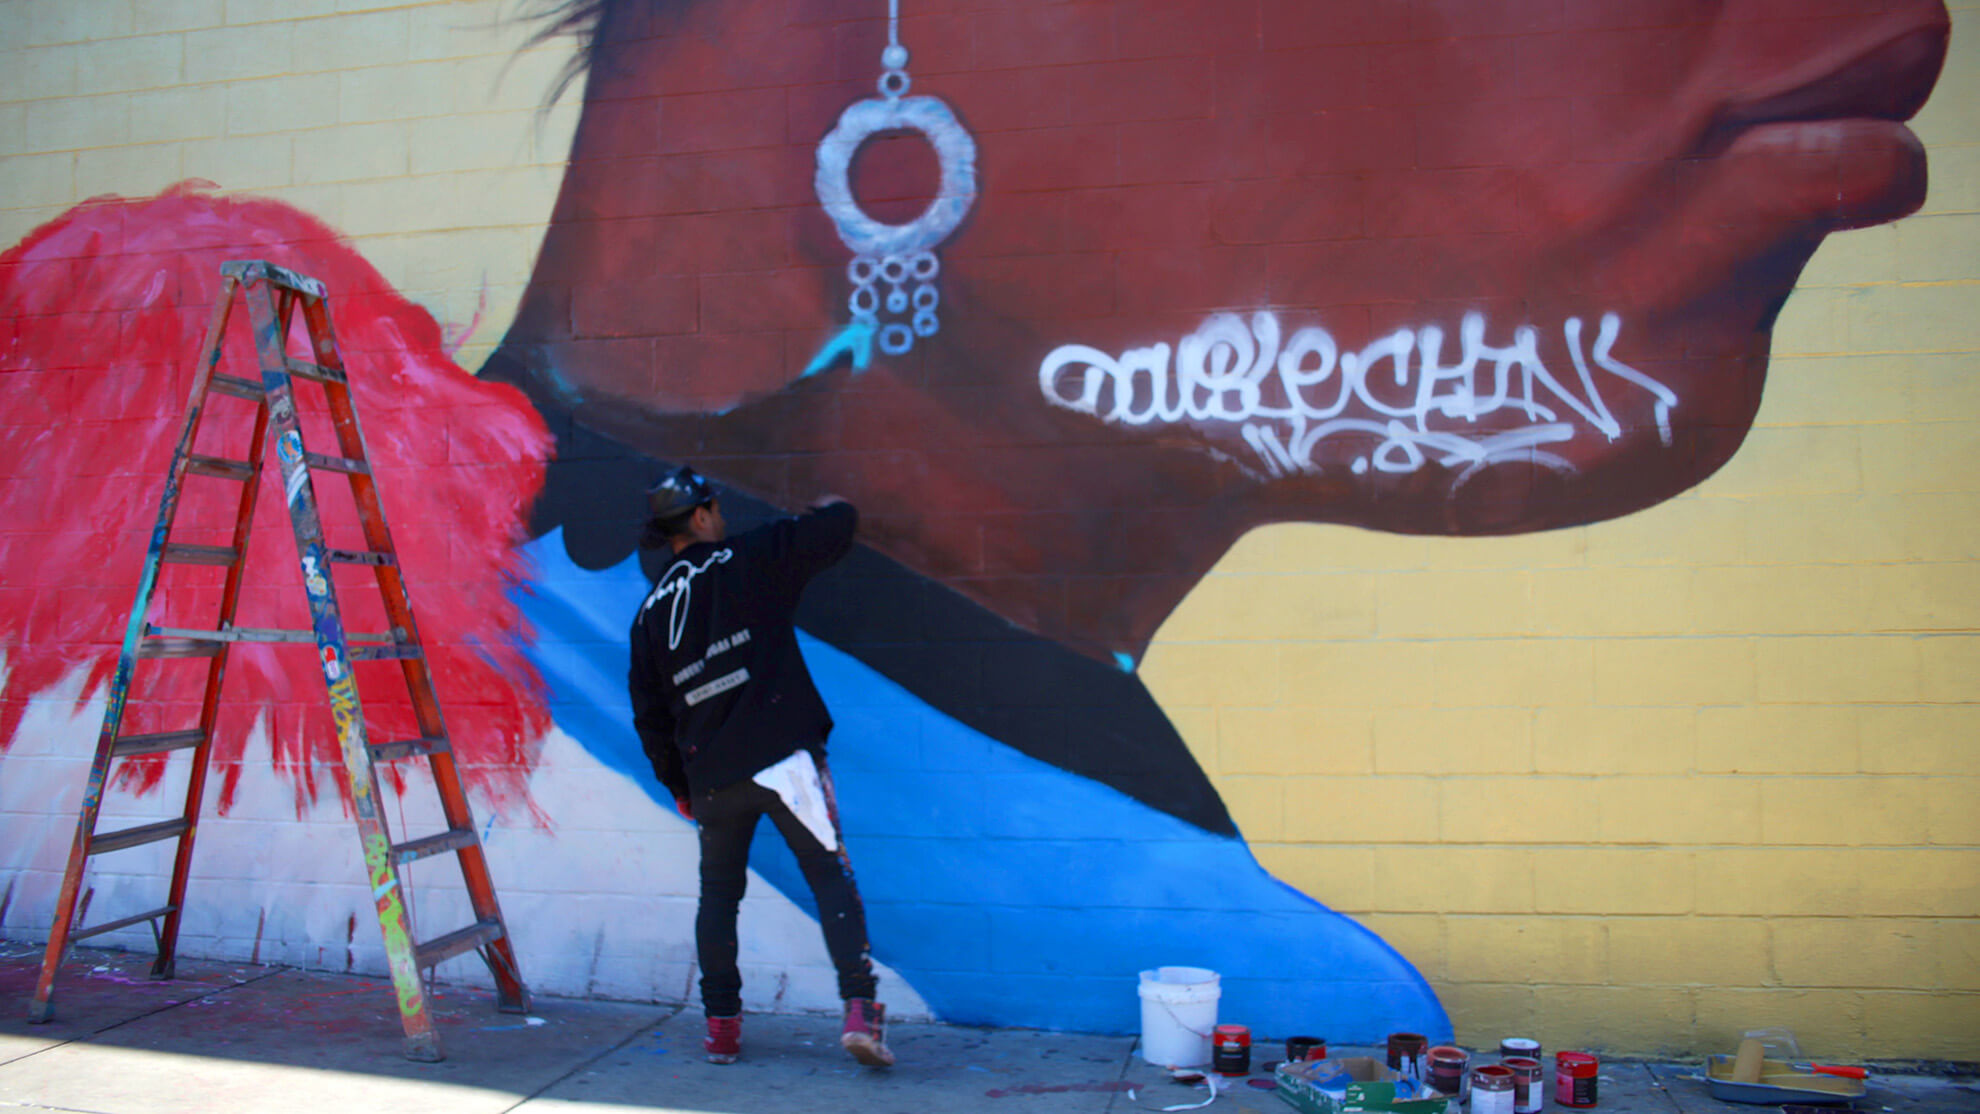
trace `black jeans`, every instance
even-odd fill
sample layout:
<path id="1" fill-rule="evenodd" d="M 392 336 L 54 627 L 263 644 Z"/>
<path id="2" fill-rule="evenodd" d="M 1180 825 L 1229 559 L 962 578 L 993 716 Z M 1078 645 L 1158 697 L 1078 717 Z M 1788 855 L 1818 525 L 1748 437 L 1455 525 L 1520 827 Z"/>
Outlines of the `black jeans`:
<path id="1" fill-rule="evenodd" d="M 695 927 L 704 1009 L 709 1017 L 737 1016 L 741 1009 L 737 926 L 739 906 L 746 889 L 749 850 L 759 819 L 768 814 L 793 852 L 815 899 L 827 949 L 837 972 L 841 998 L 874 998 L 877 984 L 870 959 L 865 915 L 842 837 L 836 851 L 826 849 L 774 792 L 747 778 L 734 784 L 696 796 L 692 803 L 700 844 L 700 897 Z M 821 760 L 819 773 L 835 838 L 840 830 L 830 774 Z"/>

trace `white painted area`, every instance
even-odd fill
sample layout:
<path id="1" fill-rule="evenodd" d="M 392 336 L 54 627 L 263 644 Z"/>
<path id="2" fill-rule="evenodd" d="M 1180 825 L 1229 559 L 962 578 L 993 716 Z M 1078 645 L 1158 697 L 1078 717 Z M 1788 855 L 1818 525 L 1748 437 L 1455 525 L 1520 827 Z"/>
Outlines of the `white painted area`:
<path id="1" fill-rule="evenodd" d="M 1537 329 L 1518 325 L 1504 347 L 1488 343 L 1486 317 L 1474 312 L 1462 318 L 1455 362 L 1444 364 L 1444 330 L 1434 325 L 1399 330 L 1345 353 L 1325 327 L 1306 325 L 1283 339 L 1278 314 L 1260 310 L 1246 319 L 1231 313 L 1214 314 L 1173 349 L 1165 342 L 1112 355 L 1087 345 L 1067 344 L 1052 350 L 1040 365 L 1039 386 L 1047 402 L 1119 425 L 1234 423 L 1271 476 L 1322 471 L 1313 454 L 1322 441 L 1342 435 L 1373 437 L 1376 448 L 1351 463 L 1353 472 L 1414 473 L 1428 461 L 1469 471 L 1511 459 L 1572 472 L 1568 461 L 1537 446 L 1568 442 L 1587 429 L 1613 441 L 1624 434 L 1589 365 L 1647 394 L 1659 438 L 1666 447 L 1673 443 L 1668 412 L 1679 402 L 1673 390 L 1614 357 L 1622 320 L 1614 313 L 1603 314 L 1592 348 L 1584 348 L 1582 319 L 1570 316 L 1561 326 L 1579 394 L 1547 367 L 1539 354 Z M 1517 413 L 1526 424 L 1484 433 L 1473 428 L 1480 419 L 1505 411 Z"/>
<path id="2" fill-rule="evenodd" d="M 554 728 L 530 784 L 536 803 L 554 827 L 536 827 L 526 814 L 494 819 L 476 802 L 491 868 L 526 983 L 538 994 L 698 1004 L 693 938 L 698 849 L 691 826 Z M 248 741 L 234 809 L 215 818 L 220 770 L 209 778 L 206 816 L 199 828 L 180 955 L 227 961 L 261 961 L 384 976 L 384 954 L 355 831 L 336 798 L 340 766 L 313 770 L 321 798 L 298 809 L 294 787 L 274 771 L 266 730 L 258 726 Z M 9 750 L 0 754 L 0 892 L 10 890 L 0 934 L 15 940 L 46 940 L 103 711 L 102 690 L 78 704 L 85 672 L 79 668 L 33 698 Z M 755 1012 L 837 1012 L 836 980 L 816 921 L 753 872 L 740 923 L 745 1009 Z M 93 893 L 89 924 L 162 905 L 175 844 L 167 841 L 94 859 L 87 882 Z M 430 938 L 468 923 L 467 902 L 451 857 L 438 856 L 408 871 L 409 906 L 418 938 Z M 176 815 L 190 757 L 176 755 L 161 790 L 140 798 L 114 788 L 106 792 L 100 832 Z M 409 782 L 404 801 L 385 793 L 394 839 L 438 830 L 438 805 L 424 778 Z M 925 1019 L 929 1007 L 894 971 L 881 967 L 881 992 L 892 1017 Z M 444 981 L 490 986 L 485 967 L 471 953 L 441 966 Z M 141 925 L 89 941 L 142 953 L 154 950 L 149 929 Z"/>

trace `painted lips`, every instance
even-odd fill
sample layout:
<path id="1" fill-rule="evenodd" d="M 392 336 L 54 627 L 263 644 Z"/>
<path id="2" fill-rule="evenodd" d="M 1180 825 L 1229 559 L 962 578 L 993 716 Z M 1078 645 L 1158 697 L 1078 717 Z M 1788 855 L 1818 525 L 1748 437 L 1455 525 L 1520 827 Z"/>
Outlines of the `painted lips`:
<path id="1" fill-rule="evenodd" d="M 1703 140 L 1701 154 L 1716 155 L 1744 165 L 1741 177 L 1770 199 L 1755 215 L 1828 231 L 1885 222 L 1906 215 L 1922 203 L 1927 182 L 1925 149 L 1902 122 L 1916 113 L 1929 96 L 1946 56 L 1948 30 L 1941 11 L 1937 21 L 1895 35 L 1837 65 L 1820 60 L 1802 68 L 1813 75 L 1791 72 L 1776 83 L 1778 91 L 1760 91 L 1727 104 Z"/>

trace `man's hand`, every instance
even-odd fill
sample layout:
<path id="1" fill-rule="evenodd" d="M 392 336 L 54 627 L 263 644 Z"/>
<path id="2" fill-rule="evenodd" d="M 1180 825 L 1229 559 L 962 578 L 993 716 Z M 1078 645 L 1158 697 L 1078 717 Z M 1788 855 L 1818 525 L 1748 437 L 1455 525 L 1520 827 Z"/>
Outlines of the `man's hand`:
<path id="1" fill-rule="evenodd" d="M 692 811 L 690 798 L 677 796 L 675 799 L 677 810 L 683 817 L 691 821 L 694 819 Z"/>
<path id="2" fill-rule="evenodd" d="M 817 510 L 831 505 L 850 502 L 843 497 L 836 494 L 827 493 L 819 496 L 811 501 L 808 505 L 808 509 Z"/>

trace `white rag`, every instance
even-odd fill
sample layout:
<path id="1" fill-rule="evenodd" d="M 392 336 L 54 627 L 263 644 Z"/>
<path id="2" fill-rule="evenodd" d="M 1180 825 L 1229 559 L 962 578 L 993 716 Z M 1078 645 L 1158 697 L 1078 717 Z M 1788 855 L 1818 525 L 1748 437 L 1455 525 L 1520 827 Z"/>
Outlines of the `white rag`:
<path id="1" fill-rule="evenodd" d="M 838 844 L 817 766 L 810 751 L 799 750 L 778 763 L 757 773 L 752 780 L 776 793 L 789 809 L 828 851 L 837 851 Z"/>

